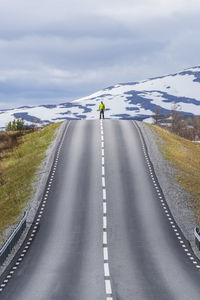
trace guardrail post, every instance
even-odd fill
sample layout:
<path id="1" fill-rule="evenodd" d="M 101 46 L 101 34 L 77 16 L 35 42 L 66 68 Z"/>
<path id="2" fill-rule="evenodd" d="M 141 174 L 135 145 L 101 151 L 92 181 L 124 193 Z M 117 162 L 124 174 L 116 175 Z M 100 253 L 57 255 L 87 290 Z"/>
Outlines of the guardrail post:
<path id="1" fill-rule="evenodd" d="M 200 249 L 200 230 L 197 226 L 194 230 L 195 240 L 196 245 L 199 251 Z"/>

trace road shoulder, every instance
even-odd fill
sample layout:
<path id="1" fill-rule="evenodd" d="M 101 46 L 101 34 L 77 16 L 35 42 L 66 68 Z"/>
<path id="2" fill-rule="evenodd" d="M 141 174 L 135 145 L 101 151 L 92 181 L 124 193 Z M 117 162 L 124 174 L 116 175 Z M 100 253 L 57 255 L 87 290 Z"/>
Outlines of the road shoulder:
<path id="1" fill-rule="evenodd" d="M 178 225 L 186 238 L 190 243 L 193 250 L 199 259 L 200 258 L 200 254 L 195 244 L 194 233 L 194 229 L 196 225 L 194 213 L 192 211 L 190 207 L 190 203 L 189 198 L 190 198 L 190 194 L 180 186 L 176 179 L 177 170 L 170 165 L 170 162 L 165 159 L 159 149 L 158 144 L 160 137 L 144 123 L 138 122 L 137 123 L 141 130 L 145 140 L 150 158 L 153 164 L 156 175 L 158 179 L 166 200 L 173 215 Z"/>
<path id="2" fill-rule="evenodd" d="M 26 205 L 25 210 L 27 213 L 27 225 L 25 230 L 21 236 L 18 242 L 9 255 L 2 266 L 0 266 L 0 276 L 1 276 L 16 254 L 19 249 L 23 243 L 26 237 L 34 219 L 39 206 L 41 202 L 42 198 L 48 179 L 54 160 L 55 153 L 62 138 L 66 128 L 66 121 L 60 125 L 60 126 L 55 132 L 55 137 L 53 141 L 47 150 L 45 159 L 42 162 L 37 171 L 34 183 L 33 184 L 33 192 L 32 196 L 30 200 Z M 13 225 L 11 229 L 13 231 Z M 7 231 L 10 231 L 8 227 Z"/>

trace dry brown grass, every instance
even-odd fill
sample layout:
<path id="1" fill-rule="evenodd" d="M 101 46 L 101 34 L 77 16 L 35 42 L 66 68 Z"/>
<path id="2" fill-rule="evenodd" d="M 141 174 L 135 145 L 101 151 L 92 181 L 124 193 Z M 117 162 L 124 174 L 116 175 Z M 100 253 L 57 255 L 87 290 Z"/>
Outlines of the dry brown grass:
<path id="1" fill-rule="evenodd" d="M 5 132 L 1 131 L 3 132 L 0 132 L 0 151 L 2 152 L 4 150 L 11 149 L 15 146 L 17 142 L 17 138 L 19 135 L 19 133 L 17 132 L 13 133 L 9 133 Z"/>
<path id="2" fill-rule="evenodd" d="M 174 167 L 178 170 L 177 179 L 180 185 L 185 189 L 190 192 L 191 196 L 191 205 L 197 219 L 197 222 L 200 226 L 200 144 L 194 143 L 190 141 L 173 134 L 166 130 L 154 125 L 149 125 L 161 138 L 161 142 L 158 144 L 165 158 L 171 162 Z"/>

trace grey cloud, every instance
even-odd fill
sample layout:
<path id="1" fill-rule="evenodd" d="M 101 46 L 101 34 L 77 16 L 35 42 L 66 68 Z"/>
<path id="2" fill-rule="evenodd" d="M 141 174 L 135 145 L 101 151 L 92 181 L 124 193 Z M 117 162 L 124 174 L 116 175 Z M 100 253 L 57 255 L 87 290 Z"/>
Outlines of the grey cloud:
<path id="1" fill-rule="evenodd" d="M 0 106 L 5 104 L 5 98 L 9 103 L 32 104 L 53 103 L 65 98 L 69 100 L 84 96 L 118 82 L 135 81 L 151 77 L 175 72 L 198 63 L 200 46 L 199 40 L 200 24 L 199 18 L 200 4 L 193 8 L 194 0 L 189 1 L 183 0 L 176 2 L 169 0 L 117 0 L 103 1 L 87 0 L 83 1 L 47 0 L 40 1 L 36 0 L 9 0 L 0 2 Z"/>

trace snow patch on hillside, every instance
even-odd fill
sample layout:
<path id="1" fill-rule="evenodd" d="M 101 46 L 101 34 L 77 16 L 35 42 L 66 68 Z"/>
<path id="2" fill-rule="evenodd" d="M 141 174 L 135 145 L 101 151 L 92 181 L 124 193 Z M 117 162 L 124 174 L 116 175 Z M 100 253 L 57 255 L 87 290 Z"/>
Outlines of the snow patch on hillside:
<path id="1" fill-rule="evenodd" d="M 200 115 L 200 66 L 191 68 L 179 73 L 155 78 L 138 82 L 118 84 L 92 94 L 90 96 L 77 99 L 72 102 L 64 103 L 57 105 L 46 105 L 34 107 L 24 107 L 13 109 L 0 111 L 0 127 L 4 127 L 15 118 L 23 118 L 28 123 L 47 124 L 51 122 L 63 121 L 67 119 L 99 119 L 99 113 L 98 108 L 101 100 L 104 101 L 106 108 L 105 117 L 116 119 L 131 119 L 143 120 L 152 123 L 155 109 L 159 107 L 162 114 L 170 113 L 174 102 L 178 103 L 181 108 L 181 112 L 188 115 Z"/>

